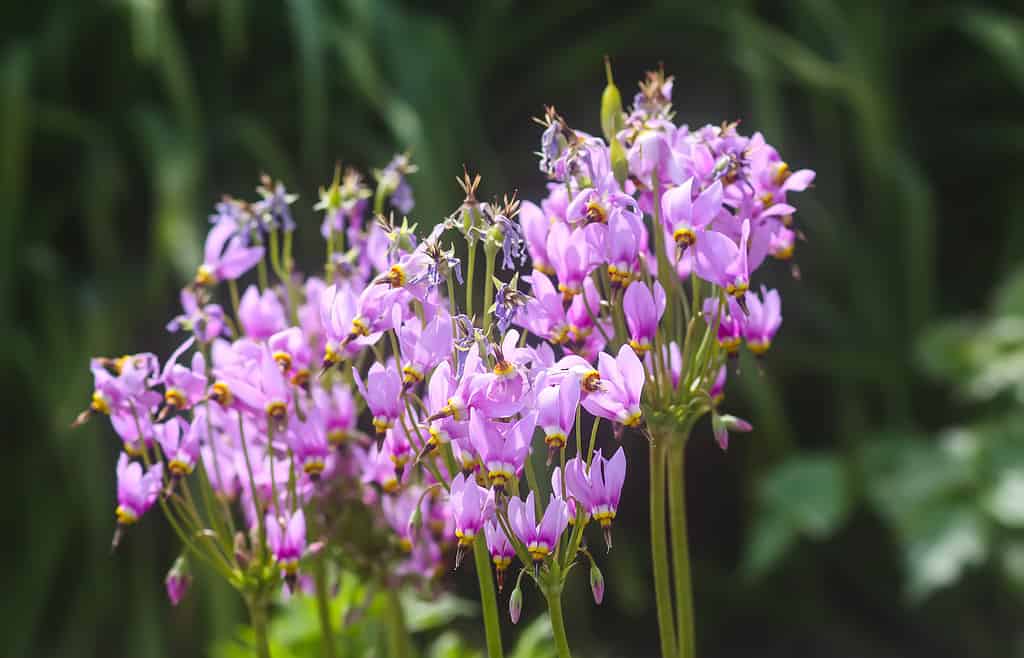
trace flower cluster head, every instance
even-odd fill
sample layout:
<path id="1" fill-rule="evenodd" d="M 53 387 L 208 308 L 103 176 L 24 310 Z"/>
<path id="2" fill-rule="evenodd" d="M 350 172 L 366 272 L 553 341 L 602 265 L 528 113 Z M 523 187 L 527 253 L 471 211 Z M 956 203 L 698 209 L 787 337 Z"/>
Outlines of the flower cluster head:
<path id="1" fill-rule="evenodd" d="M 725 449 L 729 431 L 749 431 L 748 423 L 722 412 L 729 359 L 745 344 L 754 355 L 765 355 L 781 325 L 781 294 L 750 282 L 767 259 L 793 258 L 795 195 L 812 184 L 814 172 L 792 169 L 759 133 L 745 137 L 734 122 L 694 128 L 673 123 L 672 79 L 659 70 L 642 83 L 631 108 L 602 108 L 602 137 L 575 129 L 551 107 L 541 122 L 540 169 L 549 178 L 545 198 L 522 202 L 514 195 L 480 201 L 481 176 L 460 177 L 464 200 L 425 235 L 418 234 L 410 176 L 417 168 L 405 154 L 368 177 L 339 166 L 316 204 L 328 253 L 321 277 L 294 270 L 291 232 L 303 228 L 297 196 L 266 176 L 251 203 L 227 197 L 217 205 L 196 277 L 180 293 L 182 312 L 166 326 L 181 342 L 163 363 L 151 353 L 92 359 L 94 393 L 76 424 L 107 415 L 123 449 L 117 465 L 117 518 L 119 529 L 133 524 L 159 500 L 187 545 L 242 589 L 294 588 L 309 559 L 339 559 L 373 577 L 430 588 L 471 549 L 489 553 L 500 587 L 515 560 L 536 581 L 561 577 L 586 550 L 584 532 L 599 527 L 609 548 L 631 453 L 674 422 L 688 426 L 710 413 L 715 437 Z M 190 578 L 178 567 L 166 580 L 171 601 L 179 600 Z M 604 578 L 591 558 L 591 587 L 598 602 L 604 596 Z M 534 451 L 546 453 L 546 473 L 534 473 Z M 236 518 L 245 525 L 231 537 Z"/>

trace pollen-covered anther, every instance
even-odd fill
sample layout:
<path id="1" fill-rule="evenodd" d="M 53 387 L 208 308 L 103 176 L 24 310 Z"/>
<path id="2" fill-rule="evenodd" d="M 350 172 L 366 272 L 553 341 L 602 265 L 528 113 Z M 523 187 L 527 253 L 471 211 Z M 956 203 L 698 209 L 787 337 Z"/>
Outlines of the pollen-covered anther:
<path id="1" fill-rule="evenodd" d="M 173 458 L 168 464 L 168 469 L 173 477 L 182 477 L 189 474 L 193 471 L 194 466 L 187 462 Z"/>
<path id="2" fill-rule="evenodd" d="M 198 286 L 210 286 L 215 284 L 217 280 L 211 269 L 205 265 L 200 265 L 197 270 L 194 282 Z"/>
<path id="3" fill-rule="evenodd" d="M 641 342 L 634 339 L 629 340 L 629 344 L 634 350 L 639 355 L 643 355 L 651 349 L 651 344 L 647 341 Z"/>
<path id="4" fill-rule="evenodd" d="M 762 355 L 770 349 L 771 345 L 771 341 L 766 339 L 762 340 L 747 340 L 747 348 L 754 354 L 758 356 Z"/>
<path id="5" fill-rule="evenodd" d="M 737 354 L 742 340 L 736 336 L 731 336 L 719 339 L 719 344 L 721 348 L 725 350 L 728 354 L 733 355 Z"/>
<path id="6" fill-rule="evenodd" d="M 334 429 L 327 432 L 327 438 L 329 443 L 335 447 L 339 447 L 345 444 L 349 438 L 349 432 L 343 429 Z"/>
<path id="7" fill-rule="evenodd" d="M 210 399 L 225 407 L 229 406 L 233 401 L 233 395 L 227 383 L 223 381 L 216 381 L 211 388 Z"/>
<path id="8" fill-rule="evenodd" d="M 586 204 L 585 216 L 588 222 L 607 223 L 608 216 L 606 211 L 602 205 L 597 201 L 592 200 Z"/>
<path id="9" fill-rule="evenodd" d="M 544 441 L 549 448 L 555 449 L 559 449 L 566 445 L 567 438 L 565 434 L 561 432 L 553 432 L 544 436 Z"/>
<path id="10" fill-rule="evenodd" d="M 111 411 L 110 405 L 104 395 L 99 391 L 94 391 L 91 398 L 90 408 L 95 412 L 109 415 Z"/>
<path id="11" fill-rule="evenodd" d="M 395 493 L 399 490 L 400 486 L 399 480 L 393 477 L 384 481 L 381 486 L 383 491 L 386 493 L 391 494 Z"/>
<path id="12" fill-rule="evenodd" d="M 499 359 L 493 368 L 493 373 L 500 377 L 508 377 L 515 373 L 515 365 L 512 363 L 504 359 Z"/>
<path id="13" fill-rule="evenodd" d="M 476 533 L 471 530 L 464 530 L 456 529 L 455 533 L 458 540 L 458 544 L 463 547 L 470 546 L 474 543 Z"/>
<path id="14" fill-rule="evenodd" d="M 292 361 L 291 355 L 283 351 L 275 351 L 272 356 L 274 360 L 281 368 L 282 372 L 286 372 L 290 369 Z"/>
<path id="15" fill-rule="evenodd" d="M 689 227 L 679 227 L 673 233 L 673 238 L 677 246 L 685 248 L 691 246 L 696 243 L 697 237 L 695 231 Z"/>
<path id="16" fill-rule="evenodd" d="M 357 316 L 357 317 L 353 319 L 350 334 L 354 337 L 365 337 L 370 335 L 369 327 L 363 319 Z"/>
<path id="17" fill-rule="evenodd" d="M 165 393 L 165 401 L 167 405 L 179 410 L 184 409 L 187 405 L 187 400 L 183 392 L 175 388 L 168 388 Z"/>
<path id="18" fill-rule="evenodd" d="M 543 542 L 532 542 L 526 547 L 534 562 L 542 562 L 551 552 L 550 546 Z"/>
<path id="19" fill-rule="evenodd" d="M 403 367 L 403 383 L 410 387 L 422 381 L 424 377 L 423 373 L 410 364 Z"/>
<path id="20" fill-rule="evenodd" d="M 601 376 L 599 371 L 595 369 L 586 372 L 581 379 L 582 388 L 587 392 L 591 393 L 599 391 L 601 388 Z"/>
<path id="21" fill-rule="evenodd" d="M 636 427 L 640 425 L 642 420 L 642 413 L 640 410 L 636 410 L 627 414 L 622 420 L 622 425 L 629 427 Z"/>
<path id="22" fill-rule="evenodd" d="M 594 509 L 592 516 L 599 523 L 602 528 L 606 528 L 610 527 L 616 516 L 616 512 L 607 505 L 602 505 Z"/>
<path id="23" fill-rule="evenodd" d="M 265 410 L 268 417 L 275 420 L 281 420 L 287 416 L 287 406 L 285 402 L 281 401 L 272 401 L 266 405 Z"/>
<path id="24" fill-rule="evenodd" d="M 782 161 L 777 164 L 773 176 L 773 182 L 777 185 L 782 185 L 789 177 L 791 173 L 789 166 L 786 162 Z"/>
<path id="25" fill-rule="evenodd" d="M 561 282 L 558 286 L 558 290 L 562 293 L 563 303 L 567 305 L 571 302 L 575 295 L 579 294 L 580 290 L 571 287 Z"/>
<path id="26" fill-rule="evenodd" d="M 133 524 L 138 520 L 138 518 L 134 511 L 122 505 L 118 505 L 115 511 L 115 515 L 119 524 L 120 525 L 125 526 Z"/>
<path id="27" fill-rule="evenodd" d="M 318 477 L 323 471 L 325 467 L 325 463 L 323 459 L 317 458 L 308 458 L 303 465 L 303 471 L 308 475 L 314 478 Z"/>
<path id="28" fill-rule="evenodd" d="M 402 265 L 396 264 L 390 267 L 387 276 L 387 281 L 392 288 L 400 288 L 404 286 L 407 280 L 407 276 Z"/>
<path id="29" fill-rule="evenodd" d="M 311 371 L 307 368 L 300 368 L 294 372 L 290 378 L 290 382 L 297 387 L 304 387 L 309 381 L 311 377 Z"/>
<path id="30" fill-rule="evenodd" d="M 376 416 L 371 420 L 377 434 L 384 434 L 387 430 L 392 428 L 394 424 L 392 420 L 386 417 Z"/>
<path id="31" fill-rule="evenodd" d="M 398 542 L 399 546 L 404 552 L 408 553 L 412 551 L 412 543 L 410 539 L 406 537 L 401 537 Z"/>

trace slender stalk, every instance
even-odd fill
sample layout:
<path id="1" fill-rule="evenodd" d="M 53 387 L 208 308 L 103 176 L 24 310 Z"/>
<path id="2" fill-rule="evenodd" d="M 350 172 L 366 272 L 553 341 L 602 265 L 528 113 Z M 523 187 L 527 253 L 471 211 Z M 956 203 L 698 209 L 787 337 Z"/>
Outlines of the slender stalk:
<path id="1" fill-rule="evenodd" d="M 557 654 L 561 658 L 571 658 L 571 652 L 568 641 L 564 623 L 561 600 L 561 589 L 560 587 L 546 594 L 549 612 Z"/>
<path id="2" fill-rule="evenodd" d="M 396 588 L 389 587 L 384 590 L 387 601 L 388 620 L 389 624 L 388 635 L 389 658 L 412 658 L 412 651 L 403 608 Z"/>
<path id="3" fill-rule="evenodd" d="M 669 504 L 674 584 L 676 599 L 676 622 L 679 639 L 679 658 L 693 658 L 695 654 L 695 639 L 690 561 L 687 533 L 687 524 L 685 490 L 685 453 L 686 443 L 685 436 L 670 447 L 668 476 Z"/>
<path id="4" fill-rule="evenodd" d="M 318 613 L 325 658 L 333 658 L 337 655 L 331 619 L 330 602 L 325 561 L 324 556 L 319 556 L 314 561 L 313 565 Z"/>
<path id="5" fill-rule="evenodd" d="M 473 542 L 474 559 L 480 587 L 480 597 L 483 612 L 488 658 L 502 658 L 503 654 L 496 594 L 491 572 L 489 554 L 484 541 L 477 540 Z"/>
<path id="6" fill-rule="evenodd" d="M 492 323 L 492 314 L 489 310 L 493 304 L 494 290 L 494 278 L 495 264 L 497 249 L 490 240 L 484 242 L 485 266 L 485 275 L 484 300 L 482 309 L 483 317 L 483 331 L 485 336 L 489 336 L 489 330 Z"/>
<path id="7" fill-rule="evenodd" d="M 475 274 L 476 244 L 476 239 L 471 239 L 467 238 L 468 263 L 466 277 L 466 314 L 469 318 L 473 319 L 473 292 L 475 288 Z"/>
<path id="8" fill-rule="evenodd" d="M 249 612 L 251 624 L 253 629 L 257 655 L 260 658 L 270 658 L 271 655 L 268 638 L 268 620 L 266 599 L 258 595 L 250 595 L 245 597 Z"/>
<path id="9" fill-rule="evenodd" d="M 676 655 L 676 640 L 672 609 L 666 528 L 666 513 L 665 506 L 666 488 L 665 484 L 666 462 L 666 447 L 663 443 L 663 437 L 656 435 L 650 446 L 650 519 L 653 573 L 654 580 L 661 651 L 663 658 L 667 658 Z"/>

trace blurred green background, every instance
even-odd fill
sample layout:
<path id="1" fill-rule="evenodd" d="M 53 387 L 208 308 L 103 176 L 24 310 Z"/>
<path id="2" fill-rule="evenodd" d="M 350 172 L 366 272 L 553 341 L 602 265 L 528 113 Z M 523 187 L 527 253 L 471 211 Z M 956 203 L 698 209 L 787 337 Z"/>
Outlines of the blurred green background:
<path id="1" fill-rule="evenodd" d="M 817 169 L 816 187 L 800 196 L 799 281 L 778 265 L 764 279 L 783 290 L 786 321 L 775 348 L 763 361 L 744 360 L 731 389 L 729 407 L 757 426 L 723 455 L 699 426 L 688 462 L 700 650 L 702 656 L 1024 656 L 1024 276 L 1024 27 L 1017 3 L 783 1 L 694 3 L 480 2 L 446 5 L 388 0 L 296 0 L 285 2 L 124 0 L 112 2 L 5 3 L 0 16 L 0 341 L 5 419 L 3 656 L 198 656 L 234 633 L 241 611 L 232 593 L 202 581 L 178 610 L 164 599 L 161 581 L 177 547 L 154 515 L 112 556 L 114 440 L 102 422 L 72 434 L 67 425 L 89 400 L 88 356 L 173 347 L 162 326 L 177 309 L 177 287 L 193 273 L 211 205 L 223 193 L 252 197 L 259 173 L 267 171 L 299 192 L 300 252 L 319 260 L 312 203 L 338 160 L 367 169 L 410 147 L 418 164 L 416 220 L 432 223 L 461 200 L 453 179 L 464 163 L 483 172 L 488 196 L 513 189 L 535 200 L 544 188 L 535 157 L 539 129 L 528 120 L 552 102 L 575 126 L 597 132 L 603 55 L 610 54 L 623 92 L 659 61 L 674 75 L 677 118 L 692 125 L 742 118 L 744 131 L 762 130 L 793 166 Z M 640 456 L 625 494 L 614 551 L 604 563 L 608 590 L 604 606 L 593 608 L 583 577 L 566 595 L 570 636 L 583 656 L 654 655 L 656 636 L 647 564 L 646 485 Z M 539 613 L 540 600 L 527 594 L 526 615 Z"/>

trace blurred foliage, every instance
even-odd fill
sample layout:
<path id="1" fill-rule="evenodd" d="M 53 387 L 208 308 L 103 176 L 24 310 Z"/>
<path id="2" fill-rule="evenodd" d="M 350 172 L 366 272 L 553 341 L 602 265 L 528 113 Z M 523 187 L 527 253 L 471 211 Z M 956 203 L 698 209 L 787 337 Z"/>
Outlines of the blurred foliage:
<path id="1" fill-rule="evenodd" d="M 345 621 L 344 627 L 336 629 L 335 639 L 339 654 L 343 658 L 373 655 L 387 655 L 391 599 L 379 591 L 372 590 L 350 572 L 340 576 L 338 590 L 331 602 L 332 618 Z M 482 650 L 468 645 L 464 637 L 452 629 L 452 624 L 463 617 L 479 622 L 478 604 L 446 594 L 426 602 L 409 592 L 400 597 L 405 622 L 424 658 L 482 658 Z M 298 597 L 282 608 L 274 615 L 269 633 L 272 655 L 278 658 L 297 658 L 320 655 L 322 639 L 315 599 L 311 597 Z M 550 622 L 543 614 L 530 623 L 524 622 L 516 642 L 509 650 L 510 658 L 545 658 L 554 652 Z M 219 640 L 211 650 L 211 658 L 249 658 L 255 651 L 250 628 L 242 626 L 232 637 Z"/>
<path id="2" fill-rule="evenodd" d="M 87 357 L 171 345 L 162 325 L 176 310 L 176 284 L 192 273 L 208 207 L 224 192 L 247 196 L 264 170 L 300 191 L 298 253 L 319 254 L 310 205 L 338 158 L 366 169 L 409 147 L 421 168 L 414 181 L 422 226 L 459 202 L 453 179 L 464 163 L 484 173 L 487 195 L 518 187 L 523 198 L 543 191 L 533 156 L 537 134 L 529 119 L 551 102 L 577 126 L 597 131 L 602 55 L 612 54 L 622 89 L 661 59 L 676 76 L 676 109 L 691 124 L 741 117 L 749 130 L 761 129 L 794 165 L 818 169 L 817 188 L 801 200 L 800 282 L 777 270 L 767 281 L 784 291 L 786 323 L 775 350 L 761 363 L 745 357 L 729 403 L 758 426 L 754 436 L 722 456 L 701 427 L 688 461 L 701 653 L 707 655 L 1022 655 L 1018 629 L 1024 549 L 1020 543 L 1020 280 L 1006 284 L 986 321 L 935 321 L 978 312 L 992 287 L 1024 261 L 1024 27 L 1014 2 L 843 2 L 831 0 L 605 3 L 514 3 L 492 0 L 440 8 L 409 0 L 298 0 L 258 3 L 234 0 L 5 3 L 0 18 L 0 357 L 4 369 L 3 408 L 11 410 L 4 501 L 10 508 L 8 593 L 1 612 L 7 655 L 102 656 L 194 655 L 234 634 L 241 610 L 231 593 L 197 573 L 197 589 L 177 611 L 163 600 L 161 578 L 177 550 L 158 518 L 147 519 L 111 558 L 114 444 L 99 423 L 71 436 L 66 426 L 88 399 Z M 646 570 L 645 483 L 638 476 L 627 482 L 603 608 L 591 608 L 584 582 L 567 590 L 568 625 L 594 655 L 653 652 L 655 637 Z M 464 655 L 460 639 L 443 633 L 432 644 L 438 655 Z M 634 473 L 643 473 L 644 449 L 627 445 Z"/>

